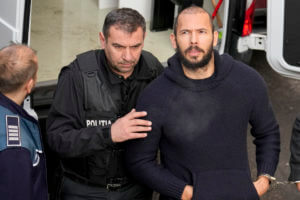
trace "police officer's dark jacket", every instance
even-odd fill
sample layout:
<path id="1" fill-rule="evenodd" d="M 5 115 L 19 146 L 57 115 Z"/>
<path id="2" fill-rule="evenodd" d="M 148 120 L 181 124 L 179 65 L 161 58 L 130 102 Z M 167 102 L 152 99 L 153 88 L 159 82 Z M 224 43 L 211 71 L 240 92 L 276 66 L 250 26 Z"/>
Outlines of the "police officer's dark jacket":
<path id="1" fill-rule="evenodd" d="M 27 113 L 24 109 L 2 94 L 0 92 L 0 199 L 7 200 L 47 200 L 48 196 L 46 174 L 46 170 L 45 155 L 43 151 L 38 123 L 34 118 L 27 114 Z"/>
<path id="2" fill-rule="evenodd" d="M 63 68 L 61 71 L 53 103 L 47 121 L 47 133 L 49 146 L 61 156 L 64 175 L 84 183 L 94 185 L 105 186 L 111 178 L 122 180 L 126 175 L 123 165 L 123 151 L 122 144 L 116 144 L 112 142 L 110 132 L 110 126 L 117 118 L 123 116 L 135 107 L 137 98 L 141 91 L 154 79 L 162 72 L 163 68 L 161 64 L 153 55 L 148 52 L 143 51 L 139 61 L 134 70 L 133 74 L 125 80 L 120 76 L 112 72 L 107 63 L 104 50 L 96 50 L 87 52 L 79 55 L 69 66 Z"/>

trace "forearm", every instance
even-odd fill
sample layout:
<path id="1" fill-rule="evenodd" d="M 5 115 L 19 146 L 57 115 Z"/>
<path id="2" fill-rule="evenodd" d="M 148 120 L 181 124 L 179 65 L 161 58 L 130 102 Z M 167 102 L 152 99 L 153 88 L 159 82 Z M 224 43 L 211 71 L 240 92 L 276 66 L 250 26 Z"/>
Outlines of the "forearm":
<path id="1" fill-rule="evenodd" d="M 67 129 L 65 126 L 60 128 L 54 129 L 49 128 L 47 133 L 47 137 L 48 143 L 51 149 L 56 152 L 63 157 L 82 157 L 91 154 L 96 151 L 102 150 L 113 144 L 109 130 L 110 129 L 104 129 L 100 127 L 92 127 L 77 129 Z"/>
<path id="2" fill-rule="evenodd" d="M 274 176 L 274 175 L 278 162 L 280 150 L 279 133 L 279 132 L 272 134 L 255 140 L 256 148 L 256 153 L 257 169 L 258 175 L 261 174 L 268 174 L 272 176 Z"/>
<path id="3" fill-rule="evenodd" d="M 104 130 L 104 128 L 99 126 L 97 127 L 86 127 L 84 115 L 85 113 L 83 106 L 82 97 L 77 99 L 75 94 L 69 94 L 70 100 L 69 100 L 63 95 L 63 91 L 69 91 L 69 87 L 57 91 L 56 95 L 48 116 L 47 121 L 46 128 L 47 140 L 50 148 L 61 156 L 64 157 L 80 157 L 88 155 L 96 151 L 104 149 L 108 145 L 112 145 L 110 130 Z"/>
<path id="4" fill-rule="evenodd" d="M 259 126 L 256 126 L 252 131 L 252 133 L 255 138 L 254 143 L 256 146 L 256 153 L 257 171 L 258 175 L 263 174 L 268 174 L 272 176 L 274 176 L 275 171 L 279 160 L 280 146 L 280 138 L 279 127 L 272 112 L 270 110 L 270 112 L 268 120 L 264 120 L 265 123 L 261 122 L 260 121 Z M 265 119 L 267 118 L 266 116 Z"/>
<path id="5" fill-rule="evenodd" d="M 174 175 L 168 170 L 157 164 L 154 164 L 154 162 L 148 162 L 143 164 L 141 163 L 137 163 L 133 165 L 131 165 L 131 171 L 133 176 L 139 181 L 156 191 L 166 196 L 172 197 L 176 199 L 181 199 L 184 189 L 187 184 L 186 182 L 180 179 Z"/>
<path id="6" fill-rule="evenodd" d="M 150 132 L 146 138 L 144 139 L 133 140 L 126 143 L 126 156 L 125 158 L 128 170 L 138 181 L 146 185 L 150 188 L 166 196 L 172 197 L 176 199 L 181 199 L 184 188 L 187 184 L 186 182 L 175 176 L 172 172 L 161 165 L 157 161 L 157 153 L 159 137 L 155 134 L 158 132 Z M 156 135 L 157 137 L 153 137 Z"/>
<path id="7" fill-rule="evenodd" d="M 255 138 L 254 143 L 256 146 L 256 152 L 257 170 L 258 174 L 268 174 L 274 176 L 275 171 L 279 160 L 280 146 L 280 137 L 279 126 L 276 119 L 270 102 L 268 96 L 267 91 L 267 87 L 265 83 L 262 78 L 256 84 L 253 99 L 253 107 L 249 121 L 252 127 L 251 133 Z"/>

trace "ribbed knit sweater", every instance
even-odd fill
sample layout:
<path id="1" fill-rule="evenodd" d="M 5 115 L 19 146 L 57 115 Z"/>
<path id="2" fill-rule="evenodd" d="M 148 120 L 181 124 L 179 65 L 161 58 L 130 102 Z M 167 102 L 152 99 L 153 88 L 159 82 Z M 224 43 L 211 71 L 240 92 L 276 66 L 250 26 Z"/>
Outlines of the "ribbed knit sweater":
<path id="1" fill-rule="evenodd" d="M 153 122 L 151 131 L 146 138 L 128 142 L 126 153 L 126 158 L 129 170 L 135 178 L 161 194 L 161 199 L 180 199 L 185 185 L 193 185 L 194 190 L 193 199 L 198 200 L 253 200 L 259 198 L 252 182 L 248 163 L 247 144 L 247 127 L 249 122 L 251 126 L 251 134 L 255 137 L 257 169 L 258 174 L 266 173 L 274 176 L 279 157 L 280 144 L 279 128 L 274 116 L 268 97 L 266 85 L 262 78 L 255 70 L 225 54 L 221 56 L 214 51 L 215 67 L 214 73 L 210 78 L 199 80 L 188 79 L 184 74 L 178 55 L 176 54 L 168 60 L 168 66 L 163 74 L 150 84 L 141 95 L 138 102 L 137 110 L 144 110 L 148 112 L 147 119 Z M 160 149 L 161 164 L 157 164 L 156 158 L 158 149 Z"/>

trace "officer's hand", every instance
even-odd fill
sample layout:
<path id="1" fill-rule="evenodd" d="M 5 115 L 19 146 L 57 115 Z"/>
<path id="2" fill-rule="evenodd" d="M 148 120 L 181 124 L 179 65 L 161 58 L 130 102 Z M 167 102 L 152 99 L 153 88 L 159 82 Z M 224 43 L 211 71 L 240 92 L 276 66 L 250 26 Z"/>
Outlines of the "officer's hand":
<path id="1" fill-rule="evenodd" d="M 296 185 L 299 192 L 300 190 L 300 182 L 298 183 L 296 183 Z"/>
<path id="2" fill-rule="evenodd" d="M 151 122 L 146 120 L 138 119 L 147 115 L 147 113 L 143 111 L 142 112 L 138 112 L 134 109 L 132 109 L 128 114 L 123 117 L 118 119 L 115 123 L 112 124 L 111 129 L 111 133 L 112 141 L 115 142 L 123 142 L 127 140 L 139 138 L 143 138 L 147 136 L 147 132 L 146 134 L 145 132 L 151 131 Z"/>
<path id="3" fill-rule="evenodd" d="M 257 192 L 259 196 L 261 196 L 267 192 L 270 186 L 269 181 L 269 179 L 267 177 L 263 176 L 259 176 L 258 180 L 253 183 Z"/>

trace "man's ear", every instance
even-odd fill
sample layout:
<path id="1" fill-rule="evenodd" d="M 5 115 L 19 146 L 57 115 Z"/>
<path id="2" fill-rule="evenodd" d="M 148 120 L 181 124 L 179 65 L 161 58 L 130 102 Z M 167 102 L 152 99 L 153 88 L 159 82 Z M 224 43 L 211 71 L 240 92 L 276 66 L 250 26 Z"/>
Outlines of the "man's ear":
<path id="1" fill-rule="evenodd" d="M 213 44 L 214 48 L 216 46 L 218 42 L 218 38 L 219 34 L 218 31 L 214 31 L 213 36 L 214 37 Z"/>
<path id="2" fill-rule="evenodd" d="M 143 37 L 142 49 L 143 47 L 144 49 L 144 42 L 147 35 L 147 32 L 145 30 Z"/>
<path id="3" fill-rule="evenodd" d="M 28 95 L 29 94 L 30 94 L 35 85 L 35 81 L 32 77 L 31 79 L 29 79 L 25 85 L 25 89 Z"/>
<path id="4" fill-rule="evenodd" d="M 102 48 L 105 49 L 106 45 L 106 40 L 102 32 L 100 32 L 99 35 L 100 43 Z"/>
<path id="5" fill-rule="evenodd" d="M 176 36 L 173 34 L 175 33 L 171 33 L 170 38 L 171 44 L 172 42 L 172 46 L 175 50 L 177 47 L 176 40 Z"/>

